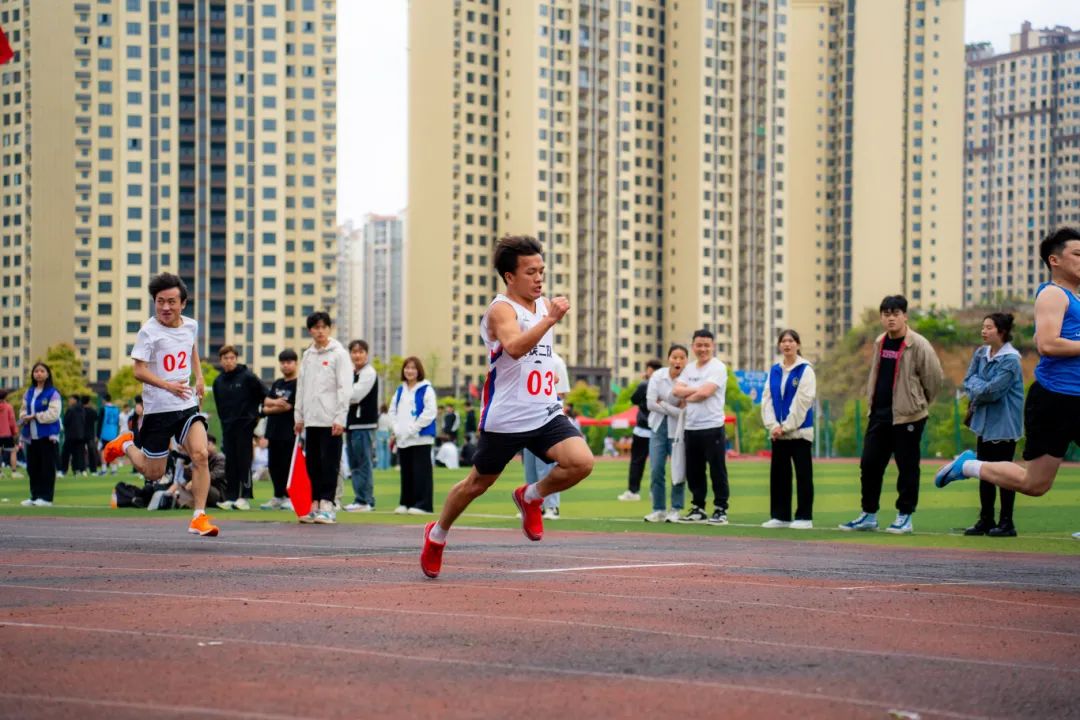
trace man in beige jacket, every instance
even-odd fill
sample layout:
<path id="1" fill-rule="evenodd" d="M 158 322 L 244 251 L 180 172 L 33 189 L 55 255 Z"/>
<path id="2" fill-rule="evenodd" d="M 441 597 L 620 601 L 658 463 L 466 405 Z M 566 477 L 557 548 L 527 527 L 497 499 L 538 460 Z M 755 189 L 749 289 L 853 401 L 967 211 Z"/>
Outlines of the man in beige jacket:
<path id="1" fill-rule="evenodd" d="M 920 444 L 931 404 L 942 386 L 943 370 L 933 348 L 927 340 L 909 327 L 907 321 L 907 300 L 901 295 L 885 296 L 880 306 L 881 321 L 886 332 L 875 340 L 867 391 L 870 409 L 861 462 L 862 513 L 852 521 L 839 525 L 842 530 L 874 531 L 878 526 L 877 518 L 884 475 L 891 457 L 895 457 L 898 473 L 896 506 L 898 513 L 896 519 L 885 531 L 895 534 L 908 534 L 913 531 L 912 516 L 917 508 L 921 457 Z"/>

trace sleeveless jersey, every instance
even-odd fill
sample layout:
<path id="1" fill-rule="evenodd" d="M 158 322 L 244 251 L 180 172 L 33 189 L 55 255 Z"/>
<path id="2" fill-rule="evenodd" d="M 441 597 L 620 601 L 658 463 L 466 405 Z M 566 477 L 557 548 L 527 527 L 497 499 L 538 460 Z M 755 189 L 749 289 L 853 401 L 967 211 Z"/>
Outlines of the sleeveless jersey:
<path id="1" fill-rule="evenodd" d="M 160 323 L 156 317 L 151 317 L 139 331 L 131 353 L 131 358 L 148 363 L 152 372 L 163 380 L 182 383 L 190 386 L 190 378 L 192 373 L 191 354 L 196 341 L 198 328 L 197 321 L 181 315 L 182 322 L 179 327 L 171 328 Z M 184 410 L 198 405 L 198 400 L 193 390 L 186 399 L 180 398 L 163 389 L 144 383 L 142 395 L 145 415 L 164 412 Z"/>
<path id="2" fill-rule="evenodd" d="M 536 311 L 532 312 L 502 294 L 498 294 L 481 320 L 481 336 L 489 352 L 489 370 L 484 384 L 482 409 L 479 427 L 481 432 L 515 433 L 532 431 L 544 425 L 561 410 L 561 402 L 557 395 L 557 374 L 553 348 L 554 334 L 552 329 L 548 330 L 538 344 L 517 361 L 506 353 L 489 329 L 488 320 L 492 307 L 499 302 L 507 303 L 514 309 L 520 330 L 524 332 L 532 328 L 549 313 L 544 299 L 536 300 Z"/>
<path id="3" fill-rule="evenodd" d="M 1080 396 L 1080 357 L 1042 356 L 1035 370 L 1035 377 L 1044 388 L 1053 392 L 1073 396 Z M 1062 288 L 1069 300 L 1069 304 L 1064 315 L 1060 334 L 1061 338 L 1073 341 L 1080 341 L 1080 299 L 1073 293 L 1066 289 Z M 1044 283 L 1037 289 L 1036 298 L 1046 288 L 1051 286 L 1062 287 L 1054 283 Z"/>

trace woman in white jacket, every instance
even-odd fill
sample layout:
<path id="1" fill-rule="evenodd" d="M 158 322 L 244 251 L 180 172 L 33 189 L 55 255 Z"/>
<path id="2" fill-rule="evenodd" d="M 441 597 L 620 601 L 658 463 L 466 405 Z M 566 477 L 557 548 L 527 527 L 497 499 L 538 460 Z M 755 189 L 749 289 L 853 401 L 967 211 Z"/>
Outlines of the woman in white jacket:
<path id="1" fill-rule="evenodd" d="M 672 509 L 668 512 L 665 505 L 666 493 L 666 480 L 665 473 L 667 458 L 671 455 L 678 425 L 685 408 L 685 401 L 672 395 L 672 390 L 688 359 L 688 352 L 686 346 L 675 344 L 668 350 L 668 367 L 655 371 L 648 381 L 646 399 L 649 412 L 648 421 L 652 433 L 649 446 L 649 459 L 651 471 L 651 484 L 652 512 L 644 517 L 645 522 L 678 522 L 679 512 L 684 508 L 685 483 L 676 478 L 673 464 L 671 499 Z"/>
<path id="2" fill-rule="evenodd" d="M 423 366 L 419 358 L 413 356 L 405 359 L 402 370 L 402 383 L 394 394 L 390 405 L 390 416 L 393 422 L 393 432 L 398 451 L 401 480 L 400 504 L 395 512 L 399 514 L 428 514 L 433 512 L 433 472 L 431 452 L 436 435 L 437 400 L 434 388 L 426 380 Z"/>
<path id="3" fill-rule="evenodd" d="M 781 332 L 777 341 L 783 359 L 773 366 L 765 386 L 761 405 L 763 422 L 772 442 L 772 454 L 770 472 L 770 519 L 761 526 L 768 528 L 790 527 L 796 529 L 812 529 L 813 483 L 812 445 L 813 439 L 813 408 L 816 396 L 816 379 L 812 366 L 800 354 L 801 341 L 797 331 L 788 329 Z M 793 522 L 791 513 L 792 469 L 794 464 L 797 487 L 797 506 Z"/>

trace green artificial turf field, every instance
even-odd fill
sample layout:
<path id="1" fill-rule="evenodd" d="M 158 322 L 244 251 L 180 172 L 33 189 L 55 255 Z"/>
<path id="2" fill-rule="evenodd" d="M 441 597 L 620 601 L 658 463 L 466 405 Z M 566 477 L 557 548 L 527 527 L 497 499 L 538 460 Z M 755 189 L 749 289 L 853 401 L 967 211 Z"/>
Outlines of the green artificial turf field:
<path id="1" fill-rule="evenodd" d="M 627 462 L 599 460 L 591 477 L 563 495 L 560 520 L 547 522 L 549 531 L 561 529 L 612 533 L 647 532 L 855 542 L 908 546 L 1080 554 L 1080 542 L 1071 538 L 1071 533 L 1080 530 L 1080 467 L 1063 467 L 1050 494 L 1040 498 L 1017 497 L 1015 517 L 1019 538 L 962 537 L 959 532 L 978 517 L 978 489 L 976 481 L 958 482 L 941 491 L 932 486 L 932 477 L 939 463 L 924 463 L 919 508 L 914 517 L 915 534 L 906 537 L 877 533 L 849 533 L 836 530 L 837 525 L 854 517 L 859 511 L 858 463 L 822 462 L 815 465 L 814 531 L 768 530 L 757 527 L 768 518 L 768 461 L 729 461 L 731 492 L 728 527 L 644 523 L 641 518 L 652 509 L 648 497 L 648 467 L 640 502 L 619 502 L 615 497 L 626 488 Z M 116 476 L 66 477 L 58 480 L 54 508 L 23 508 L 19 504 L 29 493 L 24 469 L 20 479 L 11 480 L 6 471 L 0 478 L 0 516 L 40 515 L 74 517 L 110 517 L 146 514 L 146 510 L 109 508 L 111 489 L 117 480 L 140 483 L 126 468 Z M 458 525 L 507 528 L 518 526 L 509 492 L 524 479 L 520 463 L 513 463 L 494 488 L 472 505 Z M 375 472 L 377 513 L 338 513 L 339 524 L 391 523 L 423 525 L 430 517 L 393 515 L 398 500 L 398 477 L 396 469 Z M 239 521 L 295 521 L 291 513 L 280 511 L 226 511 L 211 509 L 211 513 L 227 534 L 229 523 Z M 883 529 L 895 517 L 895 466 L 886 475 L 879 521 Z M 438 468 L 436 472 L 435 502 L 437 510 L 451 485 L 466 473 Z M 270 482 L 258 482 L 255 489 L 256 505 L 272 495 Z M 155 515 L 173 514 L 186 517 L 188 511 L 169 511 Z M 347 482 L 343 502 L 353 499 Z"/>

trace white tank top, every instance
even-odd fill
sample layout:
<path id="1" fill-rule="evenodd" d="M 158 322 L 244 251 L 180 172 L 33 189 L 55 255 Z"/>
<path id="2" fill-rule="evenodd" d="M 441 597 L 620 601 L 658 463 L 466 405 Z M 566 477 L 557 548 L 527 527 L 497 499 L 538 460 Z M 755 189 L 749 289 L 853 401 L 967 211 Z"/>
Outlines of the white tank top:
<path id="1" fill-rule="evenodd" d="M 489 368 L 483 391 L 483 403 L 479 427 L 481 431 L 500 433 L 528 432 L 544 425 L 562 409 L 557 393 L 557 374 L 553 350 L 554 332 L 549 328 L 537 345 L 519 359 L 513 359 L 489 331 L 488 320 L 492 307 L 499 302 L 507 303 L 515 310 L 520 330 L 526 332 L 542 320 L 549 313 L 544 299 L 536 300 L 536 311 L 532 312 L 500 293 L 492 302 L 481 321 L 481 336 L 489 351 Z"/>

